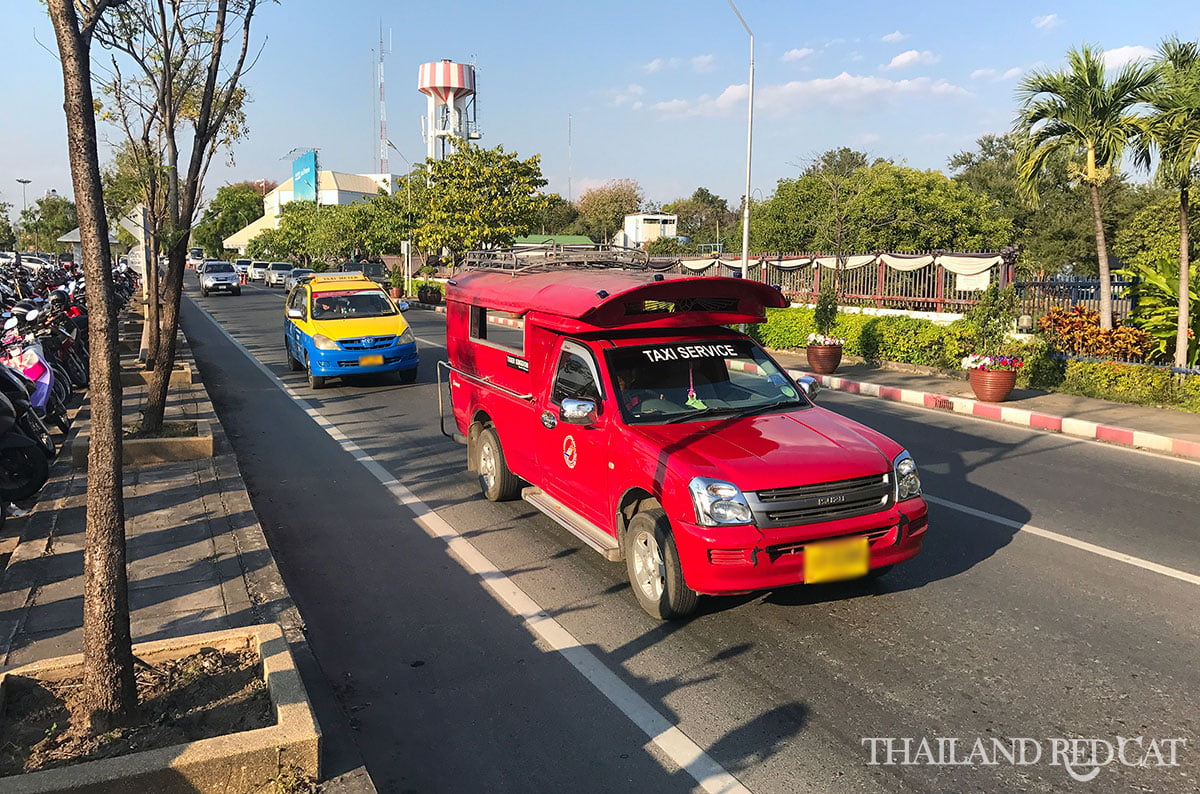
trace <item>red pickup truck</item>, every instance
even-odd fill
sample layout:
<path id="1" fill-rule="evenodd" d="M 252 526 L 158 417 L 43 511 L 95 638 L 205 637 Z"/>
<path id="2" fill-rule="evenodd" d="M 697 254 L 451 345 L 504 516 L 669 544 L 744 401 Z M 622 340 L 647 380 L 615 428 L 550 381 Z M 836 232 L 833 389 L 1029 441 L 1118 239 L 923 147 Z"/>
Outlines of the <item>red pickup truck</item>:
<path id="1" fill-rule="evenodd" d="M 765 308 L 788 305 L 777 288 L 748 280 L 657 273 L 624 256 L 598 268 L 594 257 L 583 267 L 490 252 L 448 285 L 446 299 L 449 388 L 458 437 L 468 444 L 468 468 L 478 473 L 484 496 L 494 502 L 522 497 L 611 561 L 625 561 L 634 596 L 648 613 L 660 619 L 683 618 L 695 609 L 699 594 L 718 595 L 876 575 L 918 553 L 927 528 L 927 510 L 914 461 L 900 445 L 872 429 L 815 405 L 808 395 L 810 384 L 792 379 L 757 343 L 731 326 L 765 321 Z"/>

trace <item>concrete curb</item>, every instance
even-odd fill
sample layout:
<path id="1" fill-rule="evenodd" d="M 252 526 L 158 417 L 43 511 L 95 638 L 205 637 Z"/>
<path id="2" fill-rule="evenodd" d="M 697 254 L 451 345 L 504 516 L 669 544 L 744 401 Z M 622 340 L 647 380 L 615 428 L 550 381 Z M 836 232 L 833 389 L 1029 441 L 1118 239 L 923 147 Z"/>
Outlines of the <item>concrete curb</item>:
<path id="1" fill-rule="evenodd" d="M 787 370 L 792 377 L 808 376 L 817 380 L 825 388 L 902 403 L 918 407 L 949 412 L 1006 423 L 1038 430 L 1057 432 L 1077 437 L 1144 449 L 1200 460 L 1200 443 L 1151 433 L 1101 424 L 1086 420 L 1051 415 L 1000 404 L 981 402 L 970 398 L 946 396 L 937 393 L 891 387 L 827 375 L 808 373 L 798 370 Z"/>
<path id="2" fill-rule="evenodd" d="M 214 457 L 214 437 L 212 427 L 208 420 L 196 420 L 196 435 L 190 436 L 155 438 L 127 438 L 122 441 L 122 458 L 124 466 L 141 466 Z M 90 427 L 81 429 L 72 446 L 71 454 L 74 465 L 86 470 L 90 443 Z"/>
<path id="3" fill-rule="evenodd" d="M 285 766 L 293 766 L 319 780 L 321 734 L 290 650 L 279 626 L 273 623 L 136 644 L 134 655 L 151 663 L 178 658 L 207 647 L 229 650 L 252 648 L 258 651 L 265 681 L 276 713 L 276 725 L 186 743 L 4 778 L 5 790 L 14 794 L 90 790 L 138 790 L 164 792 L 198 792 L 255 791 L 268 787 Z M 3 703 L 5 681 L 9 675 L 23 675 L 45 680 L 58 680 L 77 674 L 82 666 L 82 653 L 34 662 L 0 672 L 0 707 Z"/>
<path id="4" fill-rule="evenodd" d="M 1062 433 L 1068 435 L 1200 460 L 1200 443 L 1158 434 L 1101 424 L 1087 420 L 1051 415 L 1000 404 L 986 403 L 968 398 L 942 395 L 937 393 L 883 386 L 877 384 L 789 369 L 788 374 L 795 378 L 808 376 L 815 379 L 825 388 L 902 403 L 918 407 L 1002 422 L 1032 429 Z M 445 306 L 411 302 L 409 306 L 445 313 Z M 515 327 L 524 327 L 521 321 L 498 318 L 488 322 Z"/>

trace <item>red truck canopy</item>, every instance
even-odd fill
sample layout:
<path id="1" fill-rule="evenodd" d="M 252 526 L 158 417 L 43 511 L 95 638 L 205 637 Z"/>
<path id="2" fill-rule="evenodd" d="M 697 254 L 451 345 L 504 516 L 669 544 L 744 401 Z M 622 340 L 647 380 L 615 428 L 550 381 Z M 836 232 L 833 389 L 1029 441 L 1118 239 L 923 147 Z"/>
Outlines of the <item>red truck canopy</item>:
<path id="1" fill-rule="evenodd" d="M 486 270 L 471 271 L 449 284 L 445 300 L 486 307 L 522 316 L 535 311 L 541 324 L 569 333 L 618 328 L 638 329 L 691 327 L 764 322 L 766 308 L 783 308 L 790 304 L 780 291 L 763 283 L 736 278 L 691 276 L 616 269 L 563 269 L 523 273 L 509 273 Z"/>

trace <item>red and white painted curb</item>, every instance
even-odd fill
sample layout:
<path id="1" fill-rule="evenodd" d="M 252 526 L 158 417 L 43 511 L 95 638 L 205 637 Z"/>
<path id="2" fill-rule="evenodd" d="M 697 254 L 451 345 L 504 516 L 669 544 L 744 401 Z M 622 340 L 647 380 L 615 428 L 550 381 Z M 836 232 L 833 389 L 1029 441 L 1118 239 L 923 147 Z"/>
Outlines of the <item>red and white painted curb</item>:
<path id="1" fill-rule="evenodd" d="M 913 406 L 956 413 L 1046 431 L 1058 432 L 1071 436 L 1145 449 L 1200 460 L 1200 442 L 1101 424 L 1086 420 L 1051 415 L 1000 404 L 982 402 L 968 398 L 900 388 L 795 370 L 787 370 L 793 378 L 812 377 L 825 388 L 907 404 Z M 523 321 L 504 318 L 490 318 L 489 323 L 523 328 Z M 417 307 L 445 313 L 445 306 L 413 303 Z"/>
<path id="2" fill-rule="evenodd" d="M 788 370 L 793 377 L 811 376 L 826 388 L 937 410 L 941 410 L 1084 438 L 1163 452 L 1189 458 L 1200 459 L 1200 443 L 1151 433 L 1112 426 L 1075 418 L 1055 416 L 1005 405 L 981 402 L 973 399 L 887 386 L 832 376 Z"/>

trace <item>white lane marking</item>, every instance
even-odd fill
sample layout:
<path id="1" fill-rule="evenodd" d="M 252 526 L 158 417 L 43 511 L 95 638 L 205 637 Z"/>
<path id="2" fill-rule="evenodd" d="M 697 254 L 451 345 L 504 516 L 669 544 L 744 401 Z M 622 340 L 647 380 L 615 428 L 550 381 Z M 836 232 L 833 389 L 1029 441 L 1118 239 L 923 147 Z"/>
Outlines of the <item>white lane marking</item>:
<path id="1" fill-rule="evenodd" d="M 633 722 L 673 763 L 686 770 L 704 791 L 714 794 L 751 794 L 749 790 L 677 727 L 673 725 L 543 609 L 456 529 L 396 479 L 381 465 L 346 436 L 307 399 L 300 396 L 237 340 L 203 307 L 192 300 L 194 306 L 272 382 L 295 400 L 310 418 L 372 474 L 396 499 L 413 513 L 417 524 L 431 537 L 443 540 L 454 558 L 469 572 L 477 576 L 498 602 L 523 621 L 530 631 L 557 652 Z"/>
<path id="2" fill-rule="evenodd" d="M 1029 524 L 1017 521 L 930 495 L 925 493 L 924 498 L 929 502 L 1002 525 L 1010 528 L 1136 567 L 1194 585 L 1200 585 L 1200 576 L 1153 562 Z"/>

